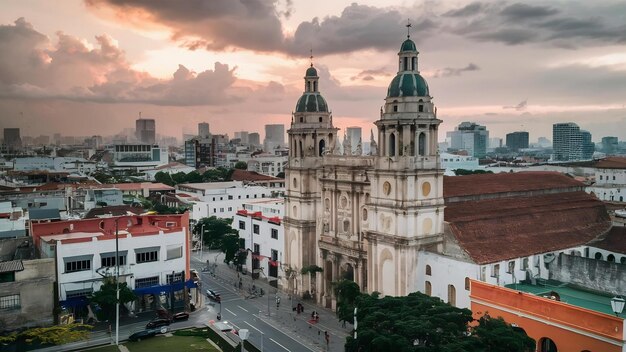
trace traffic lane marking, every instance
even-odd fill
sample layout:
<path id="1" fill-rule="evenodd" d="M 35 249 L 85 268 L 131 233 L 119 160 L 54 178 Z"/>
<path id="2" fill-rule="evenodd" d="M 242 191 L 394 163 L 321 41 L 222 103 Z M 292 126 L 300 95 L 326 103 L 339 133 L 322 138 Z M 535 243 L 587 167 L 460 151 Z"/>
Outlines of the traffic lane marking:
<path id="1" fill-rule="evenodd" d="M 250 312 L 248 310 L 244 308 L 239 305 L 236 306 L 238 307 L 244 311 L 246 312 Z"/>
<path id="2" fill-rule="evenodd" d="M 289 352 L 291 352 L 291 351 L 276 341 L 272 338 L 270 336 L 269 340 L 270 340 L 275 343 L 275 344 L 279 346 L 285 350 Z"/>
<path id="3" fill-rule="evenodd" d="M 285 332 L 275 327 L 264 320 L 260 318 L 260 315 L 258 321 L 261 323 L 263 323 L 268 327 L 278 332 L 278 335 L 282 335 L 286 336 L 295 342 L 299 345 L 304 347 L 305 348 L 310 351 L 316 352 L 316 350 L 311 348 L 308 346 L 299 341 L 288 333 Z M 264 334 L 268 334 L 267 332 Z"/>
<path id="4" fill-rule="evenodd" d="M 246 321 L 243 322 L 249 326 L 262 334 L 265 334 L 262 331 L 252 325 Z"/>
<path id="5" fill-rule="evenodd" d="M 237 314 L 236 314 L 227 308 L 224 309 L 234 316 L 237 316 Z"/>

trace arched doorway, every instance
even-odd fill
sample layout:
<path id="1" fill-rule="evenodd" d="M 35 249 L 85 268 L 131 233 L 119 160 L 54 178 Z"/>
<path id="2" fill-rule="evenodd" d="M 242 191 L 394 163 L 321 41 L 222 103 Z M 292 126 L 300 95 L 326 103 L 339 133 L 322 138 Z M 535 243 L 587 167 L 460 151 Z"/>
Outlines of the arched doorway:
<path id="1" fill-rule="evenodd" d="M 539 340 L 538 352 L 558 352 L 557 346 L 556 345 L 553 340 L 550 339 L 550 338 L 544 337 Z"/>
<path id="2" fill-rule="evenodd" d="M 342 269 L 342 279 L 348 280 L 350 281 L 354 281 L 354 269 L 351 263 L 346 263 Z"/>

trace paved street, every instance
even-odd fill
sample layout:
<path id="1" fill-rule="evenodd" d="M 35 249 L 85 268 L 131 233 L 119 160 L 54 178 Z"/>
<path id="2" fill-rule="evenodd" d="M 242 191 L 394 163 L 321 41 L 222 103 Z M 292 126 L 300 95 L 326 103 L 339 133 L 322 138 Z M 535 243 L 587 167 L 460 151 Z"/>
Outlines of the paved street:
<path id="1" fill-rule="evenodd" d="M 247 275 L 241 275 L 244 290 L 238 290 L 238 283 L 237 272 L 221 262 L 222 255 L 216 252 L 209 253 L 205 252 L 202 261 L 198 253 L 194 253 L 190 265 L 197 270 L 201 276 L 203 293 L 208 287 L 221 294 L 222 300 L 221 312 L 223 321 L 227 321 L 239 329 L 248 329 L 251 333 L 250 340 L 254 345 L 259 347 L 263 346 L 265 351 L 293 351 L 343 351 L 345 339 L 351 330 L 350 324 L 343 328 L 333 312 L 304 302 L 299 300 L 305 307 L 305 312 L 298 315 L 290 308 L 296 305 L 299 301 L 292 301 L 288 295 L 281 293 L 277 293 L 281 298 L 280 307 L 275 306 L 276 289 L 269 286 L 265 280 L 255 280 L 254 285 L 259 288 L 263 288 L 265 295 L 261 297 L 247 299 L 248 290 L 253 284 L 251 277 Z M 220 309 L 220 304 L 209 303 L 205 302 L 207 309 L 200 314 L 210 320 L 215 319 Z M 320 314 L 320 321 L 316 324 L 309 324 L 310 314 L 314 309 Z M 209 272 L 202 272 L 208 259 L 212 265 L 217 264 L 214 276 Z M 324 334 L 326 330 L 330 335 L 330 343 L 327 349 Z"/>

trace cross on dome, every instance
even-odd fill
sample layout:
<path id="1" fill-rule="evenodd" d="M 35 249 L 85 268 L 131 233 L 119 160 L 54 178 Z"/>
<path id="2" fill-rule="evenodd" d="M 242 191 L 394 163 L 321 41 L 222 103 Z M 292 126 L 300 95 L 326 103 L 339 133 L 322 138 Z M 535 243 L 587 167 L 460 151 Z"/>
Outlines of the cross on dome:
<path id="1" fill-rule="evenodd" d="M 407 28 L 407 38 L 410 38 L 410 29 L 412 26 L 411 22 L 410 24 L 410 19 L 407 19 L 407 24 L 405 25 Z"/>

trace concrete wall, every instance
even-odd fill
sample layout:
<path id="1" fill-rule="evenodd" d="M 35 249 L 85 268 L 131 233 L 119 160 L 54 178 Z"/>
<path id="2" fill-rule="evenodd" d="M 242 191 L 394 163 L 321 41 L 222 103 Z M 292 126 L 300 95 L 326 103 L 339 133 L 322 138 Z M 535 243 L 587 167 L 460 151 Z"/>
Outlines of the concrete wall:
<path id="1" fill-rule="evenodd" d="M 626 291 L 626 265 L 572 255 L 561 254 L 558 259 L 550 263 L 550 278 L 564 282 L 572 283 L 590 289 L 609 293 L 617 295 Z"/>
<path id="2" fill-rule="evenodd" d="M 53 288 L 55 277 L 55 262 L 53 258 L 41 259 L 23 261 L 24 270 L 15 273 L 15 282 L 0 283 L 0 296 L 20 295 L 20 307 L 16 309 L 4 310 L 0 313 L 0 331 L 17 329 L 22 327 L 43 326 L 53 324 L 54 293 Z"/>

